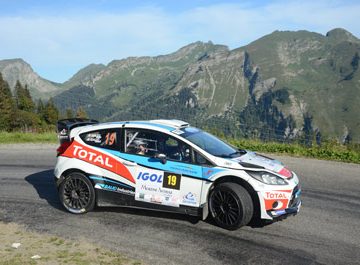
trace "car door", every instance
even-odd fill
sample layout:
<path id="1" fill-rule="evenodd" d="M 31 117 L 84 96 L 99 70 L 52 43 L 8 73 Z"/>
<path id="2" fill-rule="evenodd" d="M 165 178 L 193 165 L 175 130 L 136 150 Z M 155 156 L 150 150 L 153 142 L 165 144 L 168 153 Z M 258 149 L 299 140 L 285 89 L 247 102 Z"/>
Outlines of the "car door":
<path id="1" fill-rule="evenodd" d="M 135 179 L 135 200 L 150 203 L 158 204 L 175 207 L 185 206 L 200 207 L 200 202 L 203 177 L 203 167 L 194 163 L 193 151 L 191 147 L 182 141 L 165 133 L 156 131 L 132 128 L 126 128 L 124 132 L 124 150 L 121 154 L 122 158 L 128 161 L 125 165 L 132 173 Z M 163 159 L 157 157 L 164 155 Z"/>

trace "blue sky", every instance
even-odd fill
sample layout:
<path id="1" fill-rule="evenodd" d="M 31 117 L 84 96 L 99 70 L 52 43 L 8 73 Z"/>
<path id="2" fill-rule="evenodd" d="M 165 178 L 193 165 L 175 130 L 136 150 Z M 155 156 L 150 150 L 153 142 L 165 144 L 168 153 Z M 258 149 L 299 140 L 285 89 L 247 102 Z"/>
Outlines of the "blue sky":
<path id="1" fill-rule="evenodd" d="M 323 34 L 336 27 L 345 28 L 356 36 L 360 37 L 360 1 L 354 1 L 311 0 L 295 1 L 289 0 L 259 1 L 177 0 L 100 0 L 96 1 L 86 0 L 59 1 L 31 0 L 0 0 L 0 59 L 21 58 L 30 63 L 35 71 L 44 78 L 57 82 L 64 82 L 79 70 L 91 63 L 108 63 L 112 60 L 125 58 L 130 56 L 157 55 L 173 52 L 183 46 L 196 41 L 213 41 L 214 43 L 226 45 L 233 49 L 244 45 L 276 30 L 299 30 L 303 29 Z"/>

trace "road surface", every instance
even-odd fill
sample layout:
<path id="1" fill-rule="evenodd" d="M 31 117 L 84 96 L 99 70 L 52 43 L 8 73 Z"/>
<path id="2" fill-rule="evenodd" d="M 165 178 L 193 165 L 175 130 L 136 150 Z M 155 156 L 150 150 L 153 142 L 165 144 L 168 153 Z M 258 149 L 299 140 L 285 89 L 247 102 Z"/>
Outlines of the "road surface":
<path id="1" fill-rule="evenodd" d="M 126 208 L 102 208 L 84 215 L 74 215 L 67 212 L 61 207 L 53 181 L 52 173 L 56 158 L 55 153 L 56 146 L 47 144 L 26 144 L 22 145 L 0 145 L 0 221 L 20 223 L 35 231 L 51 233 L 68 238 L 82 238 L 140 260 L 147 264 L 307 264 L 360 264 L 360 165 L 301 158 L 281 157 L 276 156 L 299 175 L 302 184 L 303 207 L 297 216 L 263 227 L 245 227 L 235 231 L 227 231 L 215 226 L 211 221 L 197 221 L 181 215 Z"/>

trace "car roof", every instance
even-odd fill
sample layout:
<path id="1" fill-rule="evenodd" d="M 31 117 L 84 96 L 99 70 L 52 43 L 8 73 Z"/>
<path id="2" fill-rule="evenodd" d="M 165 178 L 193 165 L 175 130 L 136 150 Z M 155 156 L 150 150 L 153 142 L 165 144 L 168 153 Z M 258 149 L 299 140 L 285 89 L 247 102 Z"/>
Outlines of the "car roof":
<path id="1" fill-rule="evenodd" d="M 184 128 L 189 126 L 189 123 L 180 120 L 170 119 L 158 119 L 158 120 L 136 121 L 124 121 L 114 122 L 100 123 L 82 127 L 79 127 L 80 131 L 87 131 L 91 128 L 92 129 L 108 128 L 121 126 L 124 127 L 133 127 L 138 128 L 153 129 L 166 131 L 171 132 L 178 129 Z"/>

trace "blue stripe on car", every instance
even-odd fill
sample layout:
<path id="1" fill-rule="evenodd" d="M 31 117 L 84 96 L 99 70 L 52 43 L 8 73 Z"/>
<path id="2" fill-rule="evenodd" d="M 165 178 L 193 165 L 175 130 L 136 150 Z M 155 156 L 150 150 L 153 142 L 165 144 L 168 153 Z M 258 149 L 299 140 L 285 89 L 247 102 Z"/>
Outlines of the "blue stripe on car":
<path id="1" fill-rule="evenodd" d="M 133 188 L 132 186 L 116 181 L 109 179 L 101 177 L 95 176 L 90 176 L 90 179 L 97 180 L 99 180 L 113 183 L 129 188 Z"/>
<path id="2" fill-rule="evenodd" d="M 119 157 L 126 160 L 135 162 L 141 166 L 148 167 L 155 169 L 167 171 L 189 176 L 200 179 L 210 180 L 212 176 L 219 172 L 224 171 L 224 169 L 213 167 L 204 167 L 197 165 L 190 164 L 172 161 L 168 160 L 166 164 L 162 164 L 158 159 L 150 157 L 122 153 L 118 151 L 111 150 L 105 149 L 101 149 L 104 151 L 110 153 L 115 156 Z"/>
<path id="3" fill-rule="evenodd" d="M 110 150 L 103 150 L 123 159 L 135 162 L 142 166 L 149 167 L 156 169 L 172 172 L 189 176 L 202 179 L 202 167 L 200 166 L 184 163 L 176 162 L 168 160 L 166 164 L 162 164 L 159 160 L 155 158 L 129 154 L 122 153 L 118 151 Z"/>

